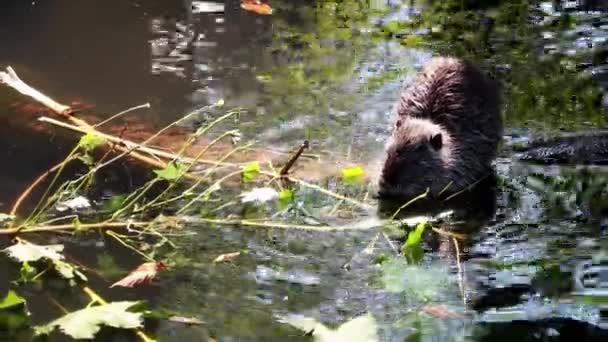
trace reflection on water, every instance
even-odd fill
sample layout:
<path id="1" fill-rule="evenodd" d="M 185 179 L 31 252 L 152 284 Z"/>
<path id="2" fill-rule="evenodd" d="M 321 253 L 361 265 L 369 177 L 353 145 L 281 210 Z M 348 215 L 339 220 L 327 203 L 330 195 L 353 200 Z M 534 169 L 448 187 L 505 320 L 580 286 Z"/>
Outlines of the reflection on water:
<path id="1" fill-rule="evenodd" d="M 0 63 L 13 65 L 25 79 L 64 102 L 76 99 L 94 105 L 98 116 L 105 116 L 140 103 L 150 102 L 153 108 L 141 116 L 159 126 L 175 120 L 192 109 L 224 99 L 227 107 L 239 106 L 247 109 L 241 128 L 248 138 L 285 142 L 289 148 L 307 136 L 317 148 L 330 148 L 337 153 L 350 150 L 352 144 L 364 146 L 377 140 L 363 135 L 370 128 L 374 137 L 385 130 L 387 114 L 398 91 L 400 80 L 373 92 L 367 90 L 366 82 L 372 77 L 384 74 L 388 68 L 404 73 L 402 67 L 421 60 L 415 51 L 406 51 L 395 42 L 379 46 L 370 40 L 367 14 L 371 5 L 366 2 L 352 1 L 305 6 L 293 1 L 276 1 L 272 6 L 277 10 L 274 16 L 260 16 L 241 10 L 238 0 L 227 0 L 222 11 L 203 13 L 193 9 L 190 1 L 154 1 L 138 2 L 108 1 L 86 6 L 76 6 L 70 1 L 61 0 L 52 2 L 4 1 L 0 13 L 0 39 L 11 47 L 0 54 Z M 331 142 L 335 128 L 345 131 L 339 140 Z M 363 151 L 378 149 L 370 146 Z"/>

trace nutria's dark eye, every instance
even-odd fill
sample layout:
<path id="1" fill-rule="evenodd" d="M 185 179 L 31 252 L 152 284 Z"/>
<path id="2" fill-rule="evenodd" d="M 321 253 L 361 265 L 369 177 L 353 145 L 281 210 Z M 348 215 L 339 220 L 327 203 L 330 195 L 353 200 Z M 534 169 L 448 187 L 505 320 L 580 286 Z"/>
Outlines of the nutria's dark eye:
<path id="1" fill-rule="evenodd" d="M 431 136 L 429 141 L 434 150 L 437 151 L 441 149 L 443 144 L 442 140 L 442 136 L 441 133 L 438 133 L 432 136 Z"/>
<path id="2" fill-rule="evenodd" d="M 401 120 L 397 120 L 395 123 L 395 127 L 397 128 L 401 127 Z"/>

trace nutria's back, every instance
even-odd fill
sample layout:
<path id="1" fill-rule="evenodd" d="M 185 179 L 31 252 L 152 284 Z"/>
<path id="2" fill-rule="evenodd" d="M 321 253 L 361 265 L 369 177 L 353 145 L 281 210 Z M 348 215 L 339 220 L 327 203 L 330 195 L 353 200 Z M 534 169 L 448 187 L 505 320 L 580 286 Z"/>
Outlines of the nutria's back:
<path id="1" fill-rule="evenodd" d="M 428 187 L 434 195 L 440 193 L 447 194 L 454 193 L 474 183 L 491 171 L 491 163 L 496 154 L 497 147 L 502 135 L 502 125 L 500 115 L 500 99 L 498 85 L 475 66 L 459 59 L 447 57 L 433 58 L 424 68 L 409 87 L 405 89 L 396 107 L 396 117 L 392 135 L 387 145 L 387 154 L 379 183 L 379 196 L 384 197 L 412 197 L 424 192 Z"/>

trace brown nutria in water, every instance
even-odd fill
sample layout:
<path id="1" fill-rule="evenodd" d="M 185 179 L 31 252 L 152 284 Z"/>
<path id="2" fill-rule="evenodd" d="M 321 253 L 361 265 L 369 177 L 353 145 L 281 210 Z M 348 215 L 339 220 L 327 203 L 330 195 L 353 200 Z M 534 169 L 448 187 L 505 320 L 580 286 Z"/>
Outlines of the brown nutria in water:
<path id="1" fill-rule="evenodd" d="M 438 57 L 431 60 L 408 88 L 403 93 L 397 105 L 397 113 L 392 133 L 386 148 L 386 158 L 380 175 L 378 197 L 383 198 L 411 198 L 425 192 L 428 187 L 432 195 L 442 194 L 447 195 L 457 192 L 476 182 L 492 172 L 491 163 L 495 156 L 499 142 L 502 136 L 502 125 L 500 115 L 500 97 L 498 85 L 472 64 L 456 58 L 446 57 Z"/>

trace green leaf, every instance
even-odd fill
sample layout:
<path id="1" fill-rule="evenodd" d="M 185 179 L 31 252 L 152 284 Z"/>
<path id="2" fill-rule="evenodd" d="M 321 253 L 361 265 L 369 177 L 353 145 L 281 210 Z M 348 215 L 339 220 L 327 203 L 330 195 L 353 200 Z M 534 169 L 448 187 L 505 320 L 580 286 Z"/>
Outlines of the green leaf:
<path id="1" fill-rule="evenodd" d="M 425 223 L 419 223 L 413 231 L 409 232 L 408 237 L 405 243 L 405 247 L 412 247 L 416 245 L 420 245 L 421 241 L 422 235 L 424 232 L 427 224 Z"/>
<path id="2" fill-rule="evenodd" d="M 362 168 L 358 167 L 354 167 L 350 168 L 346 168 L 342 169 L 342 173 L 343 179 L 346 183 L 358 183 L 362 181 L 363 180 L 364 172 Z"/>
<path id="3" fill-rule="evenodd" d="M 63 255 L 59 253 L 62 252 L 64 247 L 63 245 L 38 245 L 27 242 L 21 241 L 2 250 L 14 259 L 20 262 L 34 262 L 44 258 L 52 260 L 63 260 Z"/>
<path id="4" fill-rule="evenodd" d="M 38 272 L 36 268 L 32 266 L 27 262 L 23 262 L 20 269 L 20 278 L 19 280 L 24 283 L 28 283 L 33 281 L 36 276 Z"/>
<path id="5" fill-rule="evenodd" d="M 424 39 L 420 36 L 415 34 L 413 34 L 406 37 L 406 38 L 401 41 L 401 44 L 408 47 L 416 47 L 424 43 Z"/>
<path id="6" fill-rule="evenodd" d="M 114 212 L 120 209 L 124 203 L 126 199 L 126 195 L 117 195 L 111 197 L 106 201 L 104 202 L 103 207 L 103 211 L 110 212 Z"/>
<path id="7" fill-rule="evenodd" d="M 95 335 L 100 329 L 102 325 L 118 328 L 129 329 L 137 328 L 142 326 L 142 313 L 127 312 L 126 310 L 140 303 L 131 301 L 123 301 L 119 302 L 114 302 L 102 305 L 85 308 L 68 314 L 60 318 L 45 325 L 35 327 L 36 335 L 48 335 L 57 327 L 64 333 L 75 339 L 93 339 Z"/>
<path id="8" fill-rule="evenodd" d="M 104 144 L 106 142 L 105 138 L 102 137 L 96 134 L 90 132 L 81 137 L 81 138 L 78 144 L 78 146 L 84 148 L 86 152 L 94 150 L 97 147 Z"/>
<path id="9" fill-rule="evenodd" d="M 279 194 L 278 198 L 279 206 L 282 209 L 286 207 L 291 203 L 294 201 L 295 195 L 292 189 L 283 189 Z"/>
<path id="10" fill-rule="evenodd" d="M 427 224 L 423 222 L 418 224 L 414 230 L 409 232 L 406 242 L 403 246 L 402 250 L 408 261 L 412 264 L 416 264 L 420 262 L 424 256 L 424 252 L 421 245 L 422 237 Z"/>
<path id="11" fill-rule="evenodd" d="M 281 317 L 281 319 L 296 328 L 308 334 L 311 334 L 316 342 L 375 342 L 379 340 L 377 333 L 378 328 L 374 317 L 370 314 L 366 314 L 353 319 L 343 324 L 335 330 L 331 329 L 311 318 L 296 316 Z"/>
<path id="12" fill-rule="evenodd" d="M 76 280 L 78 279 L 82 281 L 87 281 L 87 277 L 82 273 L 74 266 L 70 264 L 63 261 L 57 260 L 53 260 L 53 265 L 55 270 L 64 278 L 70 280 Z"/>
<path id="13" fill-rule="evenodd" d="M 83 231 L 81 222 L 80 221 L 78 217 L 75 217 L 72 221 L 74 228 L 76 232 L 81 232 Z"/>
<path id="14" fill-rule="evenodd" d="M 255 161 L 243 167 L 242 176 L 243 183 L 244 182 L 249 182 L 253 180 L 258 176 L 260 172 L 260 168 L 259 163 L 258 161 Z"/>
<path id="15" fill-rule="evenodd" d="M 168 164 L 166 168 L 158 170 L 154 170 L 158 177 L 159 178 L 169 181 L 174 181 L 182 177 L 188 170 L 188 165 L 174 161 L 173 161 Z"/>
<path id="16" fill-rule="evenodd" d="M 26 302 L 26 300 L 18 295 L 15 291 L 11 290 L 10 289 L 5 297 L 5 298 L 0 301 L 0 310 L 12 309 L 13 308 L 23 306 Z"/>

